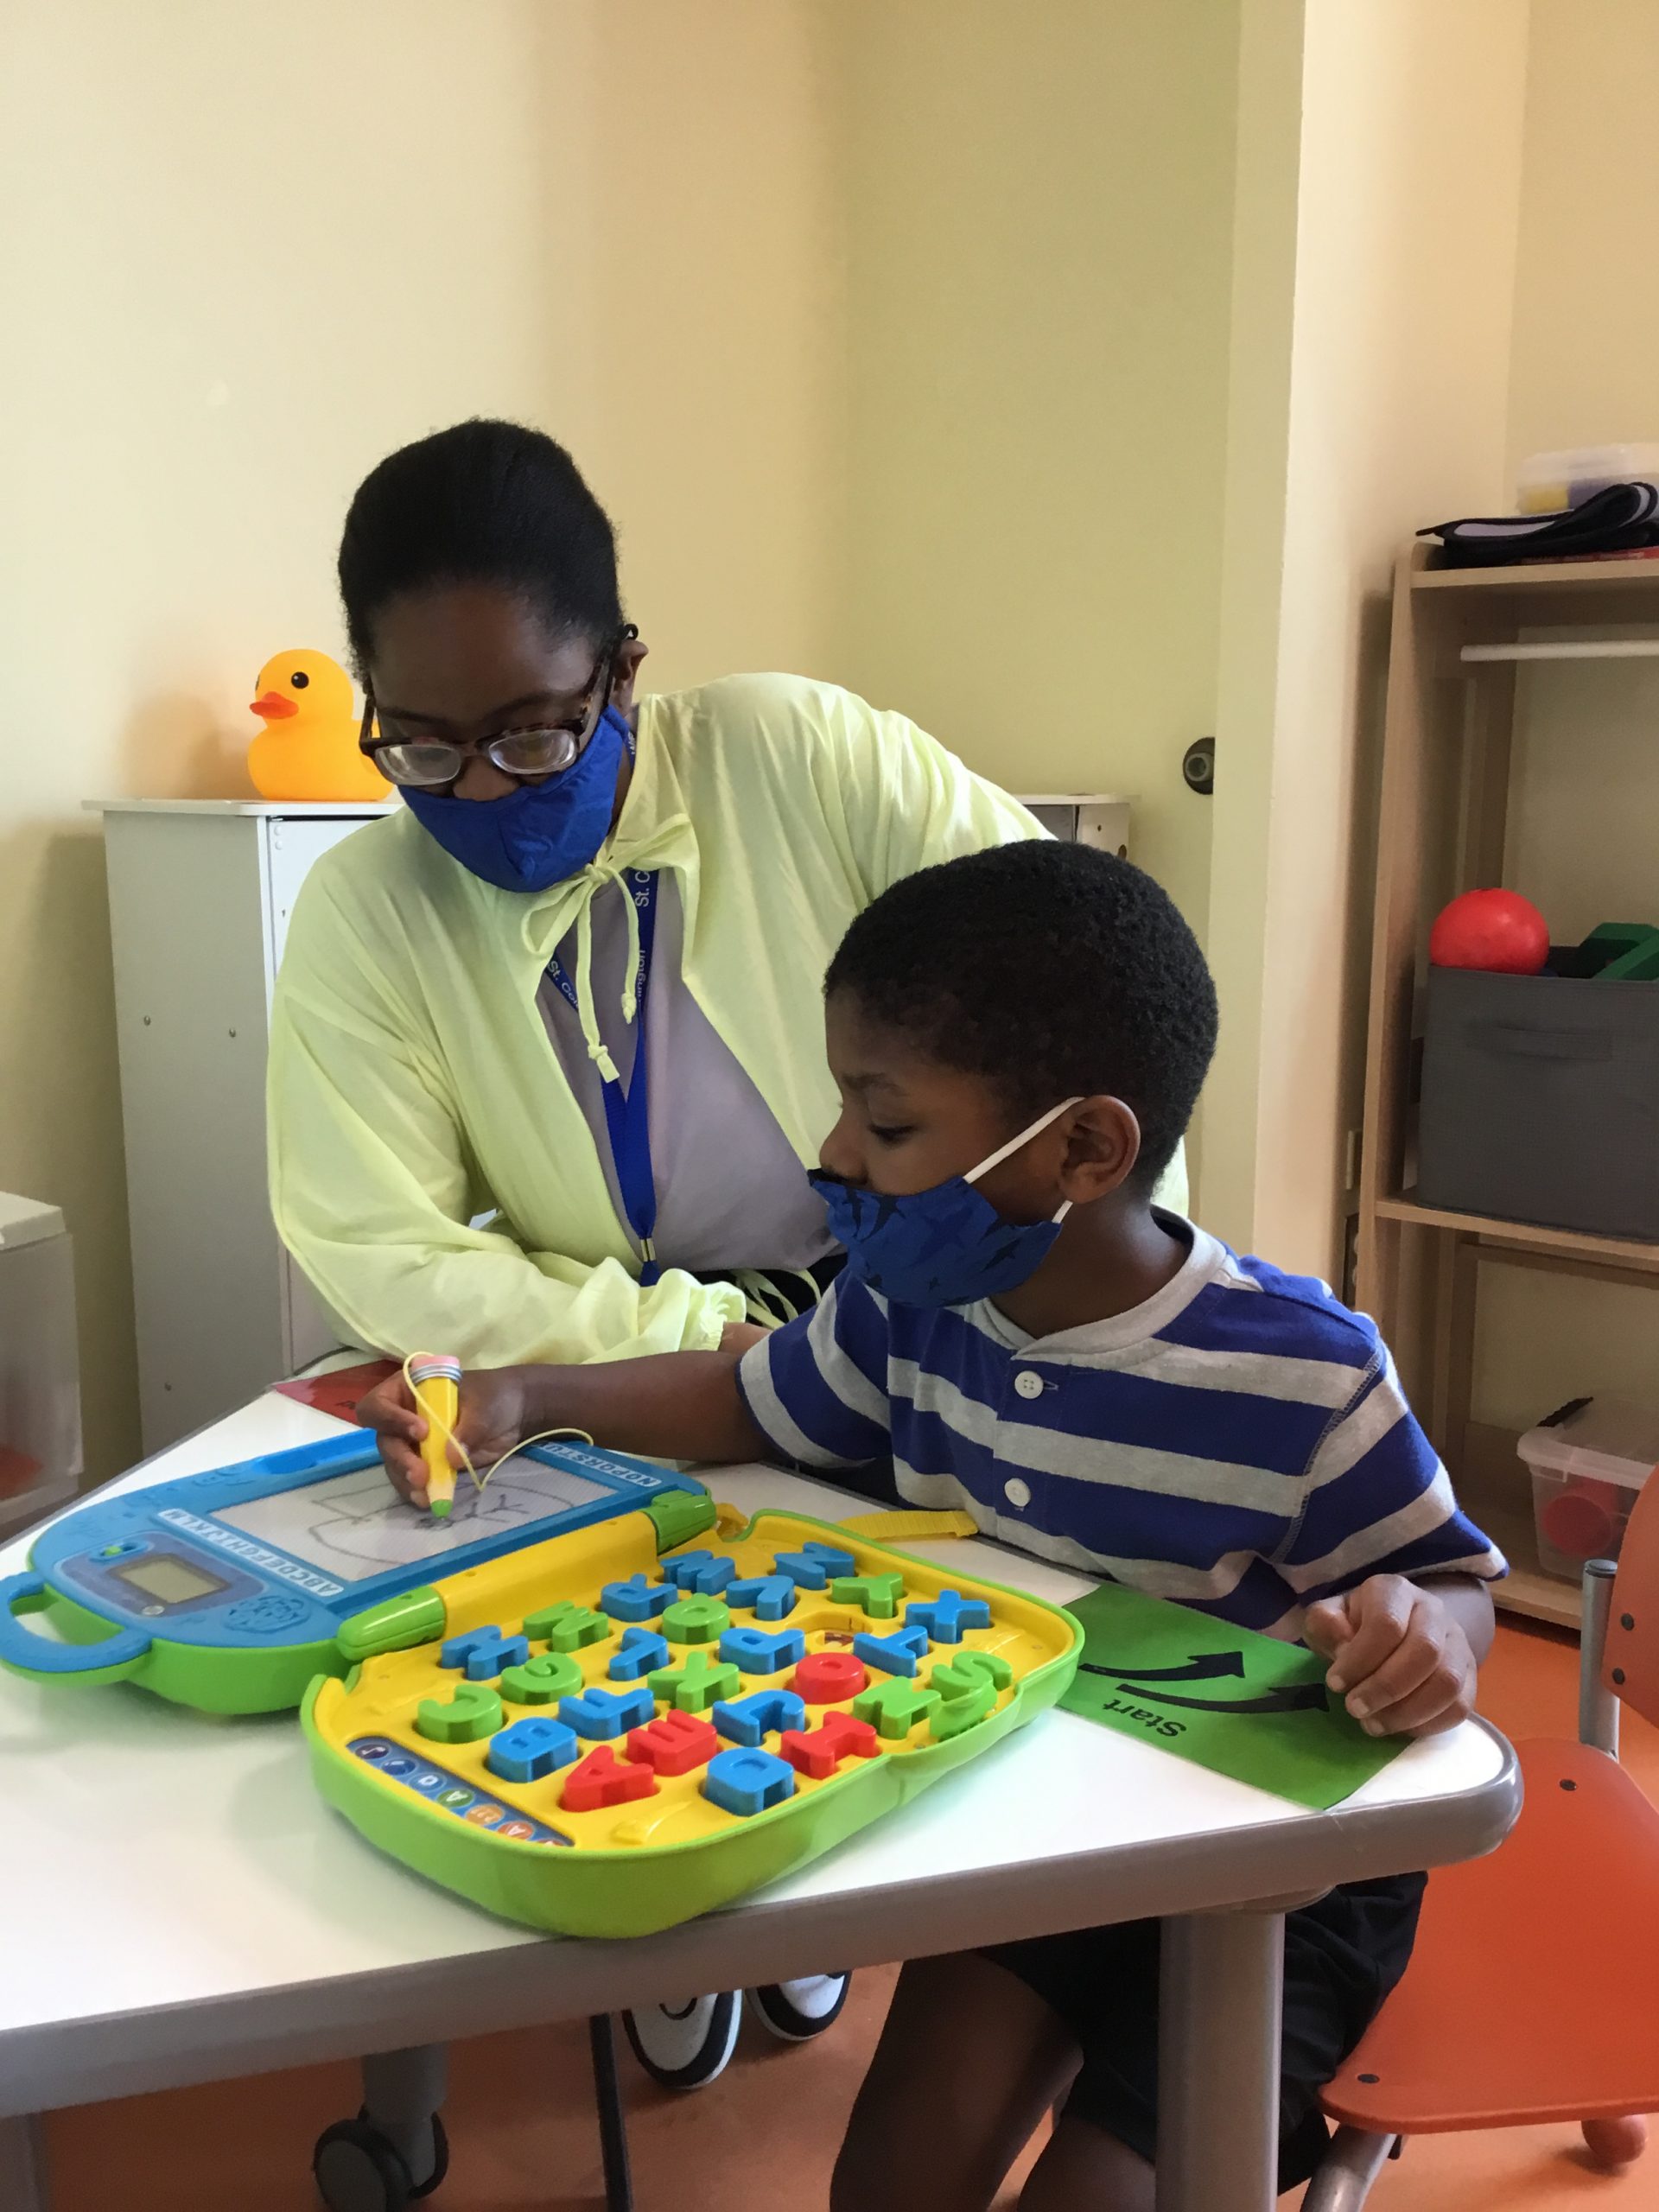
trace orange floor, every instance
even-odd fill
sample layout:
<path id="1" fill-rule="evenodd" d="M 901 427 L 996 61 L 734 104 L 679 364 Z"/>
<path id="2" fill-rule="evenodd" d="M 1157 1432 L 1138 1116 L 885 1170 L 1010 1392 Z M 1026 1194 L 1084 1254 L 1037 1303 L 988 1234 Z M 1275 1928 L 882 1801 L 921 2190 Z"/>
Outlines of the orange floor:
<path id="1" fill-rule="evenodd" d="M 57 2212 L 315 2212 L 308 2171 L 310 2144 L 322 2126 L 355 2109 L 359 2094 L 353 2069 L 333 2065 L 54 2115 L 48 2132 Z M 821 2205 L 832 2154 L 887 2000 L 890 1975 L 864 1973 L 839 2025 L 816 2047 L 788 2050 L 747 2030 L 737 2061 L 714 2088 L 690 2097 L 664 2097 L 629 2066 L 627 2083 L 640 2212 L 664 2212 L 690 2202 L 734 2212 L 774 2212 L 778 2204 Z M 449 2181 L 434 2203 L 444 2212 L 584 2212 L 600 2202 L 597 2157 L 588 2099 L 585 2031 L 575 2029 L 476 2041 L 456 2048 L 448 2117 L 454 2151 Z M 1659 2212 L 1659 2144 L 1644 2161 L 1615 2178 L 1590 2171 L 1579 2157 L 1576 2131 L 1557 2128 L 1420 2140 L 1385 2175 L 1370 2198 L 1376 2212 L 1552 2212 L 1594 2202 L 1614 2212 Z M 1505 1626 L 1484 1676 L 1484 1709 L 1510 1734 L 1573 1733 L 1577 1648 L 1552 1632 Z M 1659 1798 L 1659 1731 L 1626 1720 L 1625 1761 L 1651 1796 Z M 753 2145 L 761 2138 L 791 2177 L 786 2191 L 759 2175 Z M 695 2158 L 697 2183 L 688 2194 L 686 2173 Z"/>

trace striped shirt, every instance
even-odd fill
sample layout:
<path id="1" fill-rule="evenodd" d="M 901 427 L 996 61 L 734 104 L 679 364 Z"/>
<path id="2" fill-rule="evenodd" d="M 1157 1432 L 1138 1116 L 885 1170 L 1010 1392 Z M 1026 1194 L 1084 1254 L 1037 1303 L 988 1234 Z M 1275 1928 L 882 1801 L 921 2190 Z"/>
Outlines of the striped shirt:
<path id="1" fill-rule="evenodd" d="M 809 1468 L 843 1469 L 891 1456 L 899 1496 L 918 1507 L 967 1510 L 985 1534 L 1049 1560 L 1268 1632 L 1295 1637 L 1305 1606 L 1380 1573 L 1503 1575 L 1504 1560 L 1458 1508 L 1446 1473 L 1406 1403 L 1391 1358 L 1370 1320 L 1345 1308 L 1322 1283 L 1236 1255 L 1203 1230 L 1162 1217 L 1191 1246 L 1179 1273 L 1149 1300 L 1115 1318 L 1032 1339 L 986 1301 L 947 1309 L 902 1306 L 842 1275 L 817 1309 L 755 1344 L 740 1363 L 739 1383 L 751 1416 L 784 1458 Z"/>

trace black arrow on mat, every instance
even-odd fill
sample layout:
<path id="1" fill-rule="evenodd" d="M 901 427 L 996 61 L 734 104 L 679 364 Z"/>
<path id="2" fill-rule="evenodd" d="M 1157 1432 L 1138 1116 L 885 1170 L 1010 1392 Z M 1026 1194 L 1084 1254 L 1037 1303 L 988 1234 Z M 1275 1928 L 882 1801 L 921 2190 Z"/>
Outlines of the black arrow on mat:
<path id="1" fill-rule="evenodd" d="M 1325 1708 L 1328 1700 L 1324 1685 L 1318 1683 L 1284 1686 L 1252 1699 L 1238 1700 L 1188 1698 L 1173 1695 L 1162 1691 L 1145 1689 L 1128 1680 L 1117 1682 L 1118 1688 L 1154 1705 L 1208 1711 L 1225 1714 L 1266 1714 Z"/>
<path id="2" fill-rule="evenodd" d="M 1081 1670 L 1112 1677 L 1123 1685 L 1130 1681 L 1197 1681 L 1229 1677 L 1243 1677 L 1246 1672 L 1243 1654 L 1222 1652 L 1196 1656 L 1179 1667 L 1158 1669 L 1126 1669 L 1081 1662 Z"/>

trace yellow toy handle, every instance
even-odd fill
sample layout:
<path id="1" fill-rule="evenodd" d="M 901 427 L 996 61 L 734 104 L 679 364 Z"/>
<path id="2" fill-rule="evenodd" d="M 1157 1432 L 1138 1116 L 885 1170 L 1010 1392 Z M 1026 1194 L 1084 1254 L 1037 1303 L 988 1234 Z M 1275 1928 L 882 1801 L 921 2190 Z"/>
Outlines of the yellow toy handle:
<path id="1" fill-rule="evenodd" d="M 430 1510 L 435 1518 L 448 1518 L 453 1509 L 456 1471 L 448 1454 L 459 1411 L 459 1387 L 462 1372 L 460 1362 L 450 1356 L 416 1353 L 404 1362 L 404 1372 L 412 1395 L 429 1427 L 419 1450 L 427 1472 L 427 1490 Z"/>
<path id="2" fill-rule="evenodd" d="M 918 1509 L 878 1511 L 849 1518 L 838 1524 L 850 1533 L 874 1540 L 935 1540 L 974 1537 L 981 1532 L 972 1516 L 961 1510 L 933 1510 Z"/>
<path id="3" fill-rule="evenodd" d="M 875 1540 L 941 1540 L 973 1537 L 980 1533 L 976 1523 L 966 1511 L 915 1509 L 877 1511 L 849 1518 L 836 1524 L 849 1533 Z M 728 1502 L 716 1502 L 716 1534 L 727 1537 L 739 1536 L 748 1526 L 751 1516 Z"/>

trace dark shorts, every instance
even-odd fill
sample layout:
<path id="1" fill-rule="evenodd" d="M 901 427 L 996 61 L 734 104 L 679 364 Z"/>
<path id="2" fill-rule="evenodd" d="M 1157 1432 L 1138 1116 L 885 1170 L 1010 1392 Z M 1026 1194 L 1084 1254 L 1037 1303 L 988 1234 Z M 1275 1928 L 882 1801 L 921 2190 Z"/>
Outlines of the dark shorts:
<path id="1" fill-rule="evenodd" d="M 1306 2183 L 1318 2164 L 1329 2134 L 1320 2110 L 1320 2092 L 1354 2049 L 1409 1961 L 1426 1877 L 1414 1873 L 1343 1888 L 1287 1916 L 1281 2072 L 1280 2190 Z M 1098 2125 L 1150 2161 L 1156 2148 L 1159 1923 L 1142 1921 L 990 1948 L 982 1955 L 1020 1979 L 1065 2021 L 1084 2052 L 1084 2063 L 1065 2101 L 1065 2112 Z"/>

